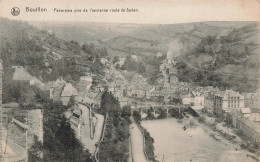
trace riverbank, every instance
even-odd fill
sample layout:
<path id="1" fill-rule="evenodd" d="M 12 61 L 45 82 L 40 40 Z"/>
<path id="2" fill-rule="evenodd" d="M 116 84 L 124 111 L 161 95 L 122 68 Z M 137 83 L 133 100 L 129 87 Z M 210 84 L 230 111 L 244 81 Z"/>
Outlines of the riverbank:
<path id="1" fill-rule="evenodd" d="M 206 114 L 200 113 L 200 117 L 197 121 L 197 124 L 201 126 L 201 127 L 208 128 L 212 131 L 210 135 L 213 139 L 224 143 L 228 145 L 229 144 L 234 146 L 236 150 L 246 150 L 250 152 L 248 155 L 254 159 L 259 161 L 260 157 L 256 153 L 258 152 L 250 148 L 246 147 L 246 142 L 238 136 L 236 132 L 232 128 L 228 128 L 225 123 L 226 122 L 217 122 L 216 123 L 215 118 L 207 116 Z"/>
<path id="2" fill-rule="evenodd" d="M 155 159 L 154 150 L 154 139 L 151 137 L 149 132 L 142 126 L 140 122 L 141 120 L 141 116 L 136 113 L 135 112 L 134 117 L 131 117 L 133 121 L 133 123 L 137 125 L 139 129 L 142 134 L 143 140 L 143 154 L 145 155 L 146 161 L 157 162 L 159 162 Z"/>

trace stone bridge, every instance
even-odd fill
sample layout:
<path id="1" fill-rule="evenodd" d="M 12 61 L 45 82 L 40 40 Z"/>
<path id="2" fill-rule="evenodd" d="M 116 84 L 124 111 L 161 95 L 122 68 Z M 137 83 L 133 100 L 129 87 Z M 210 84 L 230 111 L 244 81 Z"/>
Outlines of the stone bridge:
<path id="1" fill-rule="evenodd" d="M 188 111 L 194 115 L 195 116 L 199 116 L 199 113 L 195 110 L 190 107 L 189 107 L 182 105 L 143 105 L 141 106 L 133 107 L 132 106 L 131 111 L 132 116 L 134 111 L 135 111 L 139 112 L 142 118 L 144 118 L 148 115 L 148 111 L 149 111 L 153 114 L 155 118 L 160 117 L 158 116 L 162 113 L 160 112 L 163 111 L 165 115 L 165 117 L 176 116 L 182 116 L 183 114 L 183 112 L 187 112 Z"/>

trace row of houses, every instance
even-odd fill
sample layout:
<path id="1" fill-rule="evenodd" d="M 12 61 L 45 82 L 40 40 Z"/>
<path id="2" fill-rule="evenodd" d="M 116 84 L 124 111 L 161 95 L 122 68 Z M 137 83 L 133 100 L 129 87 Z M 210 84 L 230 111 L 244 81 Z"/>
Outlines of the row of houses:
<path id="1" fill-rule="evenodd" d="M 234 129 L 235 128 L 241 133 L 253 144 L 260 144 L 260 117 L 259 113 L 252 113 L 250 108 L 245 108 L 241 109 L 231 109 L 231 111 L 227 113 L 226 118 L 226 122 L 233 125 Z"/>
<path id="2" fill-rule="evenodd" d="M 54 100 L 57 101 L 62 101 L 63 105 L 68 105 L 69 101 L 72 96 L 77 101 L 86 103 L 90 104 L 99 105 L 101 101 L 102 92 L 104 89 L 104 87 L 100 85 L 96 85 L 94 91 L 90 89 L 92 85 L 93 80 L 91 76 L 82 76 L 77 84 L 74 84 L 66 82 L 62 77 L 59 77 L 56 81 L 50 82 L 47 83 L 44 90 L 49 92 L 49 98 Z"/>
<path id="3" fill-rule="evenodd" d="M 196 91 L 192 91 L 191 93 L 187 94 L 182 97 L 182 102 L 184 105 L 188 105 L 195 109 L 205 109 L 208 113 L 215 114 L 219 118 L 224 119 L 227 123 L 231 124 L 248 139 L 251 143 L 256 144 L 260 144 L 260 122 L 258 94 L 256 93 L 241 93 L 231 90 L 220 91 L 219 89 L 211 87 L 197 87 Z"/>
<path id="4" fill-rule="evenodd" d="M 215 114 L 219 117 L 224 119 L 227 123 L 232 124 L 234 128 L 235 128 L 240 132 L 253 144 L 260 144 L 260 118 L 259 111 L 258 98 L 259 98 L 257 93 L 243 93 L 241 94 L 232 90 L 228 90 L 224 91 L 220 91 L 214 94 L 213 97 L 213 102 L 214 114 Z"/>
<path id="5" fill-rule="evenodd" d="M 132 78 L 130 86 L 129 85 L 126 89 L 127 96 L 132 97 L 140 98 L 145 99 L 149 99 L 147 100 L 154 99 L 158 99 L 158 97 L 162 97 L 164 98 L 164 102 L 168 102 L 170 97 L 173 97 L 175 93 L 179 93 L 181 94 L 189 92 L 191 90 L 190 88 L 190 84 L 184 82 L 180 82 L 178 78 L 176 76 L 172 76 L 171 75 L 169 84 L 166 86 L 164 83 L 164 78 L 163 81 L 156 85 L 149 85 L 146 79 L 141 76 L 142 75 L 137 74 Z"/>

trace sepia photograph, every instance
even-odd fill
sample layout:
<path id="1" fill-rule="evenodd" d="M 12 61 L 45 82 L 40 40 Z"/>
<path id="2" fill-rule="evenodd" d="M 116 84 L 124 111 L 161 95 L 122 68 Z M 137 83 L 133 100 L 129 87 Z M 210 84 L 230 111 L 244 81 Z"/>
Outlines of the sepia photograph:
<path id="1" fill-rule="evenodd" d="M 220 0 L 151 1 L 145 0 L 137 2 L 111 0 L 107 2 L 73 1 L 61 3 L 45 0 L 41 2 L 29 0 L 24 2 L 1 0 L 0 6 L 0 161 L 7 162 L 260 162 L 260 91 L 259 87 L 260 73 L 260 0 L 233 0 L 229 2 Z"/>

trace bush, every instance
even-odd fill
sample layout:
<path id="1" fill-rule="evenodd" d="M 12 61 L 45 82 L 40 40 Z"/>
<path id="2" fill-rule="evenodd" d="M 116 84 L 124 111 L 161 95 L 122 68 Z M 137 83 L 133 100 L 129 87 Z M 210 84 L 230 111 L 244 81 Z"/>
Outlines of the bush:
<path id="1" fill-rule="evenodd" d="M 200 116 L 198 120 L 200 123 L 205 123 L 205 119 L 207 119 L 203 116 Z"/>

